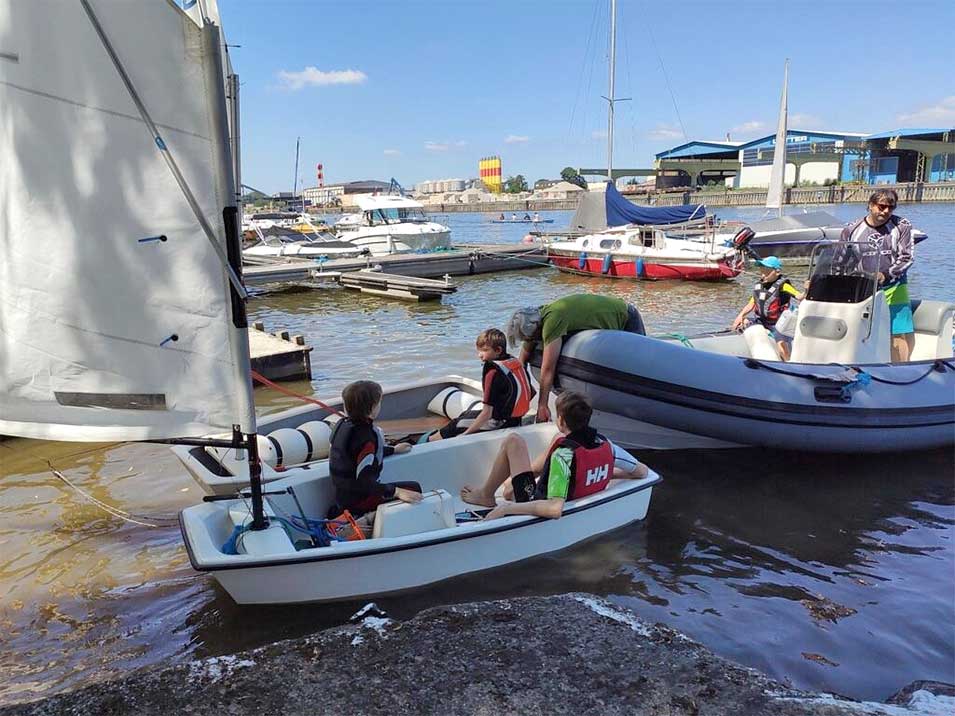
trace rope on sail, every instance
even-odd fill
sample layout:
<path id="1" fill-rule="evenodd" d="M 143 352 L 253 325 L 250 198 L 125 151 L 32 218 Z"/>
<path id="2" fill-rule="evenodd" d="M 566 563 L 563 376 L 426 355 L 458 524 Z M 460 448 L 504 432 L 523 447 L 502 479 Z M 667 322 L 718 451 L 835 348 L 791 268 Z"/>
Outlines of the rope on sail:
<path id="1" fill-rule="evenodd" d="M 155 142 L 188 203 L 205 235 L 213 247 L 237 294 L 243 299 L 247 298 L 247 292 L 241 280 L 230 264 L 224 249 L 218 242 L 214 231 L 208 222 L 192 191 L 162 137 L 157 126 L 146 108 L 108 38 L 88 0 L 80 0 L 99 38 L 124 84 L 142 119 L 149 129 Z"/>

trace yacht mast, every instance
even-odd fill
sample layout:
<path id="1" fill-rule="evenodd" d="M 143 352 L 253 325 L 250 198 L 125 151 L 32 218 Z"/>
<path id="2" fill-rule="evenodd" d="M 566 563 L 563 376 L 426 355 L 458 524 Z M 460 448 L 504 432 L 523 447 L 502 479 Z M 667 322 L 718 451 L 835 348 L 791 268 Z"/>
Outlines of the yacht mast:
<path id="1" fill-rule="evenodd" d="M 615 65 L 616 8 L 616 0 L 611 0 L 610 48 L 609 71 L 609 94 L 607 98 L 609 103 L 608 120 L 608 160 L 607 177 L 608 181 L 613 182 L 612 168 L 613 162 L 614 120 Z"/>

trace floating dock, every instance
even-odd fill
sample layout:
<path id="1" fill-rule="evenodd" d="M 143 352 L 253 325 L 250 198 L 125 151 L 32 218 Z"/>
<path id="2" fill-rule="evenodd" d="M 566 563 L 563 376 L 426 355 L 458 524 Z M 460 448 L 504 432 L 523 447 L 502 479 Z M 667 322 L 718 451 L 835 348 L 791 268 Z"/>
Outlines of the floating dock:
<path id="1" fill-rule="evenodd" d="M 266 265 L 262 264 L 246 266 L 243 270 L 244 281 L 250 285 L 293 283 L 341 282 L 341 277 L 347 273 L 376 268 L 386 274 L 424 278 L 441 278 L 448 276 L 472 275 L 502 271 L 540 268 L 548 265 L 545 252 L 540 245 L 510 244 L 506 245 L 462 245 L 448 251 L 396 254 L 386 256 L 345 259 L 333 259 L 325 261 L 283 260 Z"/>
<path id="2" fill-rule="evenodd" d="M 305 345 L 304 335 L 290 336 L 289 331 L 280 331 L 274 334 L 267 333 L 262 322 L 256 322 L 248 329 L 252 370 L 271 381 L 309 380 L 311 376 L 310 354 L 312 347 Z"/>
<path id="3" fill-rule="evenodd" d="M 450 281 L 450 275 L 445 275 L 444 281 L 391 274 L 371 269 L 364 269 L 356 272 L 341 273 L 339 283 L 345 288 L 382 296 L 417 301 L 436 300 L 445 295 L 456 292 L 457 288 Z"/>

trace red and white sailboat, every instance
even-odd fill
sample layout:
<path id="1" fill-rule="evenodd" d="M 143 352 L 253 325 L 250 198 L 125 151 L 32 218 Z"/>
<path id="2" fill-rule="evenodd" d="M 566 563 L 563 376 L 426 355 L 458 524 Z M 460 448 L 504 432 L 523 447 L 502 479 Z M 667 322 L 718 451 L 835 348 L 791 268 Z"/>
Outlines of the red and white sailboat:
<path id="1" fill-rule="evenodd" d="M 560 270 L 582 274 L 618 278 L 657 280 L 668 279 L 714 281 L 734 278 L 742 271 L 743 261 L 736 247 L 726 245 L 725 239 L 705 224 L 706 207 L 637 207 L 619 194 L 612 183 L 608 183 L 605 191 L 592 191 L 583 196 L 573 219 L 570 234 L 545 241 L 549 261 Z M 692 229 L 696 234 L 690 241 L 676 233 Z M 607 226 L 602 230 L 588 230 L 594 226 Z"/>
<path id="2" fill-rule="evenodd" d="M 706 217 L 706 206 L 656 207 L 638 207 L 619 194 L 614 186 L 612 165 L 614 117 L 615 33 L 616 3 L 612 0 L 611 9 L 607 184 L 604 190 L 589 191 L 583 195 L 568 233 L 544 240 L 550 262 L 561 270 L 588 275 L 636 279 L 718 280 L 735 278 L 743 268 L 742 258 L 734 246 L 726 244 L 723 237 L 718 240 Z M 702 233 L 689 240 L 677 236 L 676 231 L 702 228 Z"/>

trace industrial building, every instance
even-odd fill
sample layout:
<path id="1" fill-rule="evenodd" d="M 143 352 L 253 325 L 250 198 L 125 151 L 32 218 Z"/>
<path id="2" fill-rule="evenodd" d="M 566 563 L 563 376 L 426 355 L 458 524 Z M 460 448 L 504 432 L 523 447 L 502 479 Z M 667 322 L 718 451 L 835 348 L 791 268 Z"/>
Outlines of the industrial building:
<path id="1" fill-rule="evenodd" d="M 363 195 L 387 192 L 392 185 L 388 182 L 373 180 L 358 181 L 307 188 L 302 191 L 302 196 L 305 201 L 317 206 L 339 205 L 345 207 L 355 206 L 355 198 L 359 195 Z"/>
<path id="2" fill-rule="evenodd" d="M 441 180 L 428 180 L 415 185 L 415 192 L 419 194 L 430 194 L 450 192 L 461 192 L 468 188 L 469 182 L 462 179 L 443 179 Z"/>
<path id="3" fill-rule="evenodd" d="M 821 185 L 829 183 L 854 181 L 871 184 L 924 181 L 922 182 L 955 181 L 955 129 L 919 129 L 909 128 L 873 134 L 790 129 L 787 133 L 787 150 L 786 183 L 792 185 L 815 183 Z M 695 186 L 725 182 L 735 187 L 768 187 L 775 148 L 775 134 L 747 142 L 715 141 L 692 141 L 656 154 L 657 188 Z"/>

